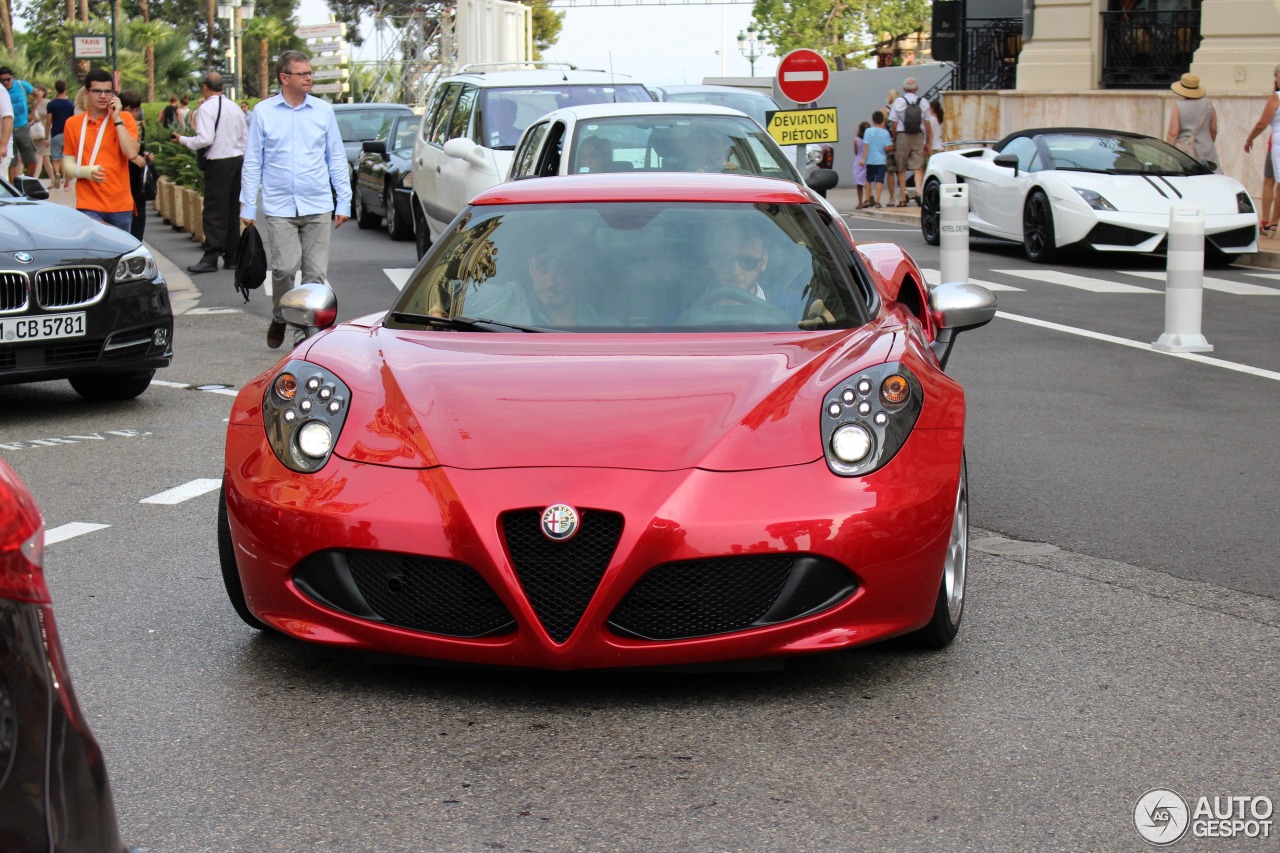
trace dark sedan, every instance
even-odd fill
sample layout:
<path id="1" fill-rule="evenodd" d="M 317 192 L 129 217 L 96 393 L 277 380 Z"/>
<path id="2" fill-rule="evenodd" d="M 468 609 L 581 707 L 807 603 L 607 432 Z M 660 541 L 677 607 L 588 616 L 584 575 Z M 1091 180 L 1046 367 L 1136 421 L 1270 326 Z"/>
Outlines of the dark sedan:
<path id="1" fill-rule="evenodd" d="M 166 283 L 148 249 L 128 233 L 95 221 L 77 211 L 42 200 L 48 193 L 34 177 L 17 179 L 25 194 L 0 180 L 0 385 L 67 378 L 80 397 L 94 401 L 133 399 L 147 389 L 156 370 L 172 361 L 173 318 Z"/>
<path id="2" fill-rule="evenodd" d="M 364 142 L 386 137 L 390 120 L 394 117 L 407 115 L 417 121 L 410 107 L 401 104 L 381 103 L 358 103 L 354 104 L 334 104 L 333 106 L 342 139 L 352 178 L 352 186 L 355 187 L 355 169 Z"/>
<path id="3" fill-rule="evenodd" d="M 7 464 L 0 460 L 0 849 L 9 853 L 47 853 L 51 851 L 95 851 L 124 853 L 108 778 L 101 752 L 73 692 L 43 572 L 44 527 L 40 510 L 27 488 Z"/>
<path id="4" fill-rule="evenodd" d="M 361 229 L 376 229 L 384 220 L 392 240 L 409 240 L 413 238 L 411 203 L 411 161 L 415 137 L 420 121 L 419 117 L 410 114 L 392 116 L 385 136 L 365 143 L 356 165 L 356 177 L 353 187 L 353 216 Z"/>

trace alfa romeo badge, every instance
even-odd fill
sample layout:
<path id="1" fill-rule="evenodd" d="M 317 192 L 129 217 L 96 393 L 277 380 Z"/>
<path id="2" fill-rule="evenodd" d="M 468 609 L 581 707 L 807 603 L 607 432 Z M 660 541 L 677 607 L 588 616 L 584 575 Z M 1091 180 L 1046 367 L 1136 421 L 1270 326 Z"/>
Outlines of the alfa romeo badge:
<path id="1" fill-rule="evenodd" d="M 562 503 L 558 503 L 547 507 L 541 515 L 541 529 L 544 536 L 553 541 L 562 542 L 571 539 L 578 531 L 580 527 L 580 518 L 578 512 L 571 506 Z"/>

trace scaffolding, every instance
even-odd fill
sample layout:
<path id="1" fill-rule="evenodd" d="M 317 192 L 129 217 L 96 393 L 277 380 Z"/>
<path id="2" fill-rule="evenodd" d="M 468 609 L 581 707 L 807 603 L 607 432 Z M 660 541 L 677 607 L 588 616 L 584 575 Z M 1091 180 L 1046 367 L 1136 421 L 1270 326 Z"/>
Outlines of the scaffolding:
<path id="1" fill-rule="evenodd" d="M 352 62 L 353 97 L 358 102 L 402 103 L 422 107 L 435 80 L 450 73 L 456 52 L 454 25 L 454 6 L 450 3 L 441 2 L 419 5 L 406 10 L 402 4 L 396 4 L 397 13 L 390 13 L 381 2 L 373 13 L 372 47 L 377 59 Z"/>

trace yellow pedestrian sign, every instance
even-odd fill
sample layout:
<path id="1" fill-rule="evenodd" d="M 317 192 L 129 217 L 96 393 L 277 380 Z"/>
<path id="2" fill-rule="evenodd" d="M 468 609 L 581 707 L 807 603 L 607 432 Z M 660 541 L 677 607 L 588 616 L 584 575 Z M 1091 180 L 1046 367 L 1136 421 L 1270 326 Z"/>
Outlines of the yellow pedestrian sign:
<path id="1" fill-rule="evenodd" d="M 766 114 L 767 125 L 766 130 L 779 145 L 793 145 L 813 143 L 838 143 L 837 112 L 836 108 L 820 108 L 816 109 L 771 111 Z"/>

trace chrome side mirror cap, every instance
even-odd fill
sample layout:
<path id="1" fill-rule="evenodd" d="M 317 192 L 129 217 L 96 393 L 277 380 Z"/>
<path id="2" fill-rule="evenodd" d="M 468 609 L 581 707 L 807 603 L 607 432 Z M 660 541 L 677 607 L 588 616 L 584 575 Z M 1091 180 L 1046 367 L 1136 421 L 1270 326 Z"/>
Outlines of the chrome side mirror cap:
<path id="1" fill-rule="evenodd" d="M 931 346 L 941 366 L 945 369 L 956 337 L 960 332 L 978 328 L 990 322 L 995 316 L 997 309 L 997 299 L 994 293 L 985 287 L 967 282 L 942 283 L 929 290 L 929 308 L 938 331 Z"/>
<path id="2" fill-rule="evenodd" d="M 280 299 L 281 313 L 288 324 L 305 329 L 323 330 L 333 325 L 337 315 L 337 296 L 328 284 L 321 282 L 309 282 L 300 284 L 286 292 Z"/>

